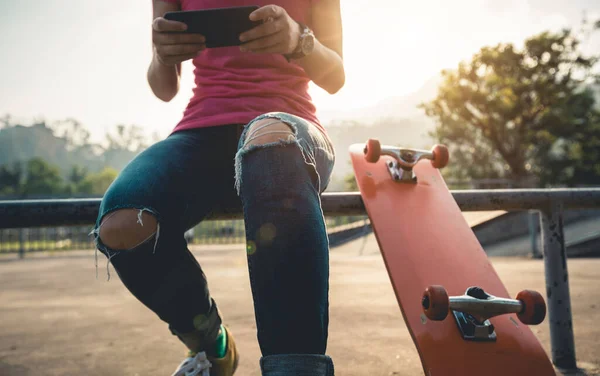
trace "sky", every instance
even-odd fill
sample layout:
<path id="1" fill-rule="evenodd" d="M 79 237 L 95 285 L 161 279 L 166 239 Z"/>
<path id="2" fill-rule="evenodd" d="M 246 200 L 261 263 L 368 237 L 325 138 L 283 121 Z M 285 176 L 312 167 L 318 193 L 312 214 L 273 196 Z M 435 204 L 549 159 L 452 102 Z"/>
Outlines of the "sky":
<path id="1" fill-rule="evenodd" d="M 151 58 L 151 26 L 152 12 L 150 0 L 116 1 L 19 0 L 0 2 L 0 116 L 7 114 L 27 125 L 37 119 L 53 121 L 71 117 L 80 121 L 91 131 L 93 140 L 100 140 L 108 129 L 118 124 L 138 124 L 149 133 L 168 134 L 180 118 L 192 94 L 193 82 L 192 65 L 185 62 L 180 93 L 171 102 L 165 103 L 154 97 L 146 81 L 147 68 Z M 311 94 L 320 112 L 335 111 L 368 107 L 389 97 L 404 95 L 414 91 L 442 69 L 453 68 L 462 60 L 468 59 L 483 46 L 506 42 L 520 44 L 525 38 L 542 31 L 578 26 L 585 11 L 589 19 L 600 19 L 600 0 L 432 0 L 410 1 L 386 0 L 341 0 L 344 35 L 344 57 L 346 73 L 346 86 L 333 96 L 312 85 Z M 584 46 L 589 51 L 600 52 L 600 38 Z"/>

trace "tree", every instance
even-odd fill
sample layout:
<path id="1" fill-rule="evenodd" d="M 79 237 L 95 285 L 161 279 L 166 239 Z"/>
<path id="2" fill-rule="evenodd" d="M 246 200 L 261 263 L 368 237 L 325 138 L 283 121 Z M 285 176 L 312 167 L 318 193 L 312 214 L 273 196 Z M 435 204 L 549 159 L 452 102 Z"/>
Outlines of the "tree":
<path id="1" fill-rule="evenodd" d="M 41 195 L 62 193 L 63 188 L 62 179 L 58 167 L 49 164 L 42 159 L 36 157 L 28 161 L 26 165 L 26 178 L 21 191 L 22 195 Z"/>
<path id="2" fill-rule="evenodd" d="M 120 150 L 127 150 L 135 152 L 139 152 L 147 147 L 146 137 L 141 127 L 137 125 L 126 126 L 121 124 L 116 126 L 116 133 L 108 132 L 106 135 L 109 150 L 113 149 Z"/>
<path id="3" fill-rule="evenodd" d="M 21 164 L 16 162 L 11 165 L 13 166 L 5 165 L 0 166 L 0 194 L 10 195 L 14 195 L 19 193 L 21 188 L 21 184 L 23 176 L 23 170 Z"/>
<path id="4" fill-rule="evenodd" d="M 344 190 L 348 192 L 355 192 L 359 190 L 354 173 L 348 173 L 344 178 Z"/>
<path id="5" fill-rule="evenodd" d="M 113 131 L 106 134 L 106 138 L 108 146 L 103 152 L 102 157 L 105 166 L 110 166 L 115 168 L 118 170 L 122 169 L 135 155 L 143 150 L 147 147 L 146 136 L 140 126 L 134 125 L 129 126 L 121 125 L 115 126 L 116 132 Z"/>
<path id="6" fill-rule="evenodd" d="M 80 186 L 88 174 L 88 169 L 80 165 L 73 165 L 67 176 L 65 184 L 65 193 L 70 194 L 80 193 Z"/>
<path id="7" fill-rule="evenodd" d="M 103 195 L 106 191 L 110 185 L 116 178 L 118 174 L 116 170 L 110 167 L 107 167 L 98 173 L 90 174 L 85 177 L 80 183 L 77 190 L 80 193 L 90 194 L 95 195 Z"/>
<path id="8" fill-rule="evenodd" d="M 53 131 L 55 136 L 66 140 L 68 150 L 72 150 L 89 144 L 90 133 L 78 120 L 71 118 L 67 118 L 67 119 L 55 122 L 50 127 Z"/>
<path id="9" fill-rule="evenodd" d="M 494 47 L 484 47 L 468 62 L 460 63 L 457 70 L 441 72 L 444 80 L 434 100 L 422 105 L 427 115 L 436 119 L 437 127 L 431 135 L 451 149 L 451 163 L 444 174 L 460 179 L 508 178 L 518 186 L 594 183 L 600 183 L 600 113 L 594 107 L 595 101 L 591 86 L 597 78 L 592 71 L 599 57 L 585 57 L 579 50 L 580 41 L 569 29 L 558 33 L 545 32 L 526 40 L 523 50 L 509 44 L 500 44 Z"/>
<path id="10" fill-rule="evenodd" d="M 0 130 L 4 128 L 7 128 L 11 126 L 11 118 L 10 114 L 5 114 L 4 116 L 0 118 Z"/>
<path id="11" fill-rule="evenodd" d="M 76 185 L 80 184 L 85 178 L 88 174 L 88 169 L 80 165 L 73 165 L 71 169 L 67 178 L 68 182 L 73 184 Z"/>

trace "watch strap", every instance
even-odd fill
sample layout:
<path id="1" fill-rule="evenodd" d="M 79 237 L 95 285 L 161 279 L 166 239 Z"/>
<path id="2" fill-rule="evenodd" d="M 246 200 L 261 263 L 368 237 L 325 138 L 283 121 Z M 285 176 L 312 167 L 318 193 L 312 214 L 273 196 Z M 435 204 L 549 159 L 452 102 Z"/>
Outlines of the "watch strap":
<path id="1" fill-rule="evenodd" d="M 298 22 L 299 25 L 302 31 L 298 41 L 298 44 L 296 48 L 292 53 L 283 55 L 288 61 L 289 63 L 292 59 L 296 59 L 304 57 L 305 55 L 302 51 L 302 40 L 304 36 L 307 32 L 310 33 L 310 29 L 304 24 L 300 22 Z"/>

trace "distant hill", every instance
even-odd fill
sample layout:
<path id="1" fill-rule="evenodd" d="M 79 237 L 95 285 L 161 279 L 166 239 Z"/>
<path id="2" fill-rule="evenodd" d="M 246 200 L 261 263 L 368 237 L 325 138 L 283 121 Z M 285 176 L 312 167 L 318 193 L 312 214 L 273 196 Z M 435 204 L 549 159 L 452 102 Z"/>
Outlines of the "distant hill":
<path id="1" fill-rule="evenodd" d="M 370 138 L 377 138 L 384 144 L 420 148 L 427 148 L 431 147 L 432 140 L 427 134 L 432 128 L 432 123 L 416 117 L 412 119 L 391 118 L 389 119 L 383 119 L 378 123 L 371 125 L 366 125 L 359 123 L 353 123 L 349 122 L 328 128 L 328 133 L 333 143 L 336 154 L 336 161 L 333 172 L 332 181 L 327 189 L 330 191 L 341 191 L 344 187 L 343 181 L 344 177 L 352 172 L 348 150 L 350 145 L 356 143 L 363 143 Z"/>
<path id="2" fill-rule="evenodd" d="M 334 111 L 324 112 L 321 116 L 334 145 L 336 153 L 336 160 L 331 183 L 328 190 L 333 191 L 343 190 L 344 186 L 343 181 L 344 177 L 352 172 L 347 148 L 354 143 L 363 143 L 369 138 L 378 138 L 383 144 L 420 148 L 430 148 L 433 141 L 427 134 L 435 128 L 434 122 L 425 115 L 424 111 L 418 108 L 419 104 L 432 100 L 437 94 L 437 88 L 441 81 L 441 76 L 435 76 L 428 81 L 417 91 L 408 95 L 393 97 L 384 100 L 370 107 L 345 111 Z"/>
<path id="3" fill-rule="evenodd" d="M 47 162 L 58 167 L 62 175 L 66 176 L 75 164 L 85 168 L 92 173 L 101 171 L 105 167 L 111 167 L 119 171 L 135 156 L 136 152 L 122 148 L 115 147 L 103 148 L 98 145 L 86 143 L 78 146 L 70 145 L 68 139 L 56 136 L 54 131 L 44 123 L 40 123 L 29 126 L 13 125 L 0 129 L 0 165 L 11 165 L 16 162 L 25 162 L 35 157 L 41 158 Z"/>
<path id="4" fill-rule="evenodd" d="M 436 126 L 417 105 L 435 98 L 438 86 L 441 82 L 441 76 L 434 76 L 418 90 L 408 95 L 388 98 L 372 106 L 364 108 L 325 112 L 321 116 L 333 143 L 336 154 L 336 163 L 328 191 L 339 191 L 344 189 L 344 178 L 352 172 L 348 152 L 349 146 L 354 143 L 363 143 L 370 138 L 377 138 L 385 144 L 428 149 L 435 142 L 428 135 Z M 88 143 L 74 147 L 66 138 L 57 136 L 51 127 L 43 123 L 29 126 L 11 125 L 0 129 L 0 165 L 11 164 L 17 161 L 24 162 L 36 156 L 58 166 L 63 175 L 67 175 L 74 164 L 87 168 L 89 172 L 98 172 L 105 167 L 111 167 L 119 171 L 142 149 L 139 133 L 126 131 L 107 138 L 114 141 L 107 148 Z M 592 90 L 600 97 L 600 85 L 593 85 Z M 137 145 L 137 152 L 127 149 L 132 145 Z M 600 110 L 600 100 L 597 101 Z"/>
<path id="5" fill-rule="evenodd" d="M 416 107 L 420 104 L 433 99 L 437 94 L 438 87 L 442 81 L 441 75 L 436 75 L 425 82 L 423 86 L 416 91 L 406 95 L 391 97 L 383 100 L 372 106 L 361 108 L 355 108 L 344 110 L 328 110 L 320 111 L 319 115 L 324 124 L 329 126 L 349 120 L 368 123 L 374 123 L 384 119 L 395 118 L 405 119 L 408 118 L 426 118 L 424 112 Z"/>

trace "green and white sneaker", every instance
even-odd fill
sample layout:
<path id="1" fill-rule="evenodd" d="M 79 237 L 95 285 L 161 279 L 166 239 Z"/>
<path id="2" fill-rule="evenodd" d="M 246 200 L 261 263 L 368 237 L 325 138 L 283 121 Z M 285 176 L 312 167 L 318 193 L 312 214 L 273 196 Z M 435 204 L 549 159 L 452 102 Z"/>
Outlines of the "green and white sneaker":
<path id="1" fill-rule="evenodd" d="M 223 326 L 226 337 L 226 348 L 225 355 L 220 358 L 208 355 L 204 351 L 197 353 L 190 352 L 187 358 L 183 360 L 176 371 L 171 376 L 232 376 L 235 372 L 237 368 L 239 360 L 239 356 L 233 337 L 227 328 Z"/>

